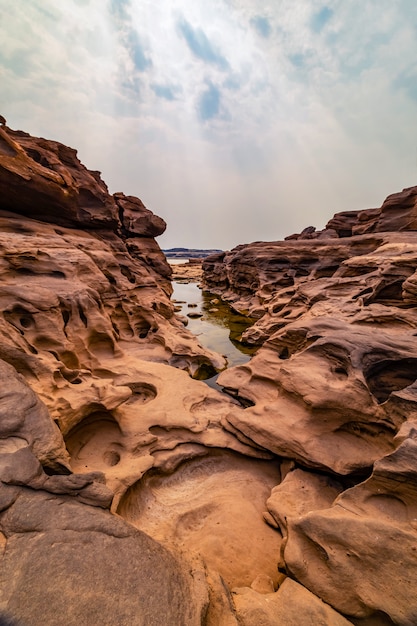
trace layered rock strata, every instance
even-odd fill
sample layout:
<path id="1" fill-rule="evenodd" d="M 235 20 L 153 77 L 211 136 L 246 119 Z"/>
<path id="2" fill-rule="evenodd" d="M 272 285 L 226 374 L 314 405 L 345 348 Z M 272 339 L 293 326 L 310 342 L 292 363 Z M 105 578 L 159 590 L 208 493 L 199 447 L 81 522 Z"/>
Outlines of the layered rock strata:
<path id="1" fill-rule="evenodd" d="M 416 303 L 417 235 L 415 223 L 417 187 L 389 196 L 380 209 L 337 214 L 320 234 L 310 228 L 282 242 L 248 244 L 204 260 L 204 287 L 230 302 L 235 309 L 259 318 L 246 332 L 242 340 L 261 347 L 249 363 L 222 372 L 217 383 L 246 407 L 243 412 L 232 410 L 223 421 L 224 427 L 243 441 L 256 443 L 287 460 L 281 467 L 282 480 L 271 492 L 264 519 L 282 533 L 280 569 L 353 623 L 382 626 L 394 624 L 411 626 L 417 619 L 417 540 L 415 478 L 417 459 L 415 452 L 417 405 L 417 324 Z M 236 601 L 244 624 L 256 614 L 260 623 L 275 624 L 273 607 L 285 586 L 268 600 L 250 593 L 240 594 Z M 290 613 L 282 623 L 296 623 Z M 317 616 L 311 623 L 326 623 Z"/>

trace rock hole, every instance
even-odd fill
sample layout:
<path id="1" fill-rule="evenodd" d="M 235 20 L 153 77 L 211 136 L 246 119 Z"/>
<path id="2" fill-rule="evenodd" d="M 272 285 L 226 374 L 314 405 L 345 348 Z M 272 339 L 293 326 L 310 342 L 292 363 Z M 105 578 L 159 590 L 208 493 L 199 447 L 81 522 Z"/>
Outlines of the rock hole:
<path id="1" fill-rule="evenodd" d="M 143 320 L 135 325 L 135 332 L 139 338 L 144 339 L 148 336 L 148 334 L 151 329 L 151 325 L 145 321 Z"/>
<path id="2" fill-rule="evenodd" d="M 116 465 L 120 460 L 120 455 L 117 451 L 117 448 L 121 448 L 121 431 L 117 422 L 109 411 L 103 409 L 93 411 L 78 424 L 64 437 L 67 448 L 71 458 L 71 466 L 74 471 L 93 471 L 98 470 L 104 471 L 110 466 Z"/>
<path id="3" fill-rule="evenodd" d="M 382 423 L 374 422 L 365 422 L 351 421 L 338 428 L 336 432 L 344 432 L 349 433 L 358 437 L 366 437 L 379 438 L 383 436 L 387 436 L 391 439 L 395 434 L 395 430 Z"/>
<path id="4" fill-rule="evenodd" d="M 129 383 L 125 384 L 132 390 L 132 397 L 127 400 L 126 404 L 130 404 L 134 403 L 145 404 L 151 401 L 156 398 L 157 394 L 157 390 L 155 386 L 149 383 L 140 382 L 136 383 Z"/>
<path id="5" fill-rule="evenodd" d="M 74 352 L 66 350 L 67 351 L 62 351 L 60 354 L 60 358 L 63 363 L 70 369 L 75 369 L 79 368 L 79 361 L 77 356 Z"/>
<path id="6" fill-rule="evenodd" d="M 103 273 L 111 285 L 116 285 L 116 280 L 115 278 L 110 272 L 106 271 L 103 270 Z"/>
<path id="7" fill-rule="evenodd" d="M 103 455 L 103 459 L 106 464 L 110 466 L 115 466 L 119 463 L 121 458 L 119 453 L 113 450 L 109 451 L 106 451 Z"/>
<path id="8" fill-rule="evenodd" d="M 240 395 L 239 394 L 239 390 L 237 389 L 227 387 L 223 387 L 222 390 L 225 393 L 229 395 L 239 402 L 240 405 L 244 408 L 248 408 L 254 406 L 255 406 L 255 402 L 247 398 Z"/>
<path id="9" fill-rule="evenodd" d="M 19 320 L 20 324 L 23 328 L 28 329 L 33 325 L 33 320 L 27 316 L 23 317 L 22 316 Z"/>
<path id="10" fill-rule="evenodd" d="M 290 355 L 289 352 L 288 348 L 287 346 L 283 348 L 279 354 L 279 358 L 284 360 L 288 359 Z"/>
<path id="11" fill-rule="evenodd" d="M 23 330 L 27 330 L 35 325 L 32 314 L 22 307 L 16 304 L 10 311 L 4 311 L 4 316 L 7 322 L 14 326 L 23 335 Z"/>
<path id="12" fill-rule="evenodd" d="M 99 356 L 108 357 L 114 356 L 114 344 L 112 339 L 105 333 L 100 333 L 95 331 L 90 334 L 88 346 L 90 350 Z"/>
<path id="13" fill-rule="evenodd" d="M 352 295 L 352 300 L 355 300 L 363 296 L 373 293 L 373 288 L 368 287 L 368 288 L 365 289 L 361 291 L 357 294 L 353 296 Z M 368 299 L 366 303 L 369 304 L 370 302 Z"/>
<path id="14" fill-rule="evenodd" d="M 217 372 L 214 367 L 210 364 L 206 363 L 202 363 L 198 368 L 196 372 L 194 373 L 192 377 L 197 380 L 205 380 L 210 378 L 216 375 L 218 373 Z"/>
<path id="15" fill-rule="evenodd" d="M 374 296 L 373 301 L 382 303 L 391 304 L 398 304 L 398 302 L 402 302 L 402 286 L 403 282 L 402 280 L 396 281 L 389 284 L 386 284 L 377 290 Z"/>
<path id="16" fill-rule="evenodd" d="M 325 266 L 317 269 L 314 275 L 315 279 L 328 277 L 332 277 L 334 274 L 339 268 L 339 266 L 333 265 L 329 266 Z"/>
<path id="17" fill-rule="evenodd" d="M 49 169 L 53 169 L 45 156 L 41 154 L 38 150 L 31 148 L 26 148 L 25 150 L 27 154 L 32 160 L 41 165 Z"/>
<path id="18" fill-rule="evenodd" d="M 371 392 L 380 404 L 386 401 L 392 392 L 398 391 L 407 387 L 416 381 L 417 377 L 417 358 L 406 358 L 397 360 L 386 360 L 370 365 L 364 372 L 365 379 Z"/>
<path id="19" fill-rule="evenodd" d="M 129 282 L 133 284 L 136 283 L 135 277 L 127 266 L 121 266 L 121 268 L 120 269 L 122 274 L 127 278 Z"/>

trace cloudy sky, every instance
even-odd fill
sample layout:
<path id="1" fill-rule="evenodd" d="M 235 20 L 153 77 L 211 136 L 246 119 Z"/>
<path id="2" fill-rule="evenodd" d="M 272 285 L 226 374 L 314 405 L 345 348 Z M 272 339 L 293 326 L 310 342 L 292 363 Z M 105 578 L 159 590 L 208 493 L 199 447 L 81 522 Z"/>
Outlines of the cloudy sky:
<path id="1" fill-rule="evenodd" d="M 417 183 L 417 1 L 409 0 L 130 0 L 0 0 L 0 111 L 11 126 L 76 147 L 86 167 L 100 170 L 110 190 L 139 196 L 149 208 L 167 220 L 168 230 L 159 240 L 161 247 L 214 247 L 228 249 L 240 243 L 261 240 L 278 240 L 311 224 L 321 229 L 334 212 L 379 206 L 387 195 Z"/>

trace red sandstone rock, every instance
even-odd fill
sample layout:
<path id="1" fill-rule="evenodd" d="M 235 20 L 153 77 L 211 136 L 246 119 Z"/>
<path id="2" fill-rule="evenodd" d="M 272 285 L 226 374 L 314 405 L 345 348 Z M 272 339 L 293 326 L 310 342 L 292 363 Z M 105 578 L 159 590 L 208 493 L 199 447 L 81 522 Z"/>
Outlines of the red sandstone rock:
<path id="1" fill-rule="evenodd" d="M 221 425 L 235 402 L 190 377 L 224 368 L 225 358 L 201 347 L 174 314 L 169 266 L 153 237 L 166 226 L 137 199 L 116 194 L 117 206 L 97 174 L 86 170 L 65 146 L 5 129 L 1 134 L 0 177 L 3 192 L 0 214 L 0 369 L 4 384 L 0 399 L 0 499 L 1 503 L 0 538 L 3 577 L 0 587 L 3 608 L 26 623 L 54 624 L 58 602 L 64 607 L 67 624 L 124 623 L 145 626 L 151 623 L 213 624 L 234 619 L 231 601 L 217 570 L 224 561 L 230 582 L 246 583 L 267 571 L 273 574 L 279 557 L 280 535 L 261 521 L 267 497 L 280 475 L 278 464 L 270 465 L 271 453 L 252 443 L 243 443 Z M 136 523 L 135 492 L 145 494 L 150 470 L 160 474 L 163 486 L 174 472 L 179 486 L 178 509 L 167 507 L 174 528 L 185 537 L 195 528 L 194 540 L 188 540 L 187 563 L 178 557 L 184 546 L 169 535 L 159 537 L 177 558 L 131 526 Z M 189 509 L 183 519 L 181 493 L 194 474 L 205 475 L 224 506 L 213 507 L 212 525 L 223 519 L 218 542 L 211 543 L 204 530 L 207 491 L 188 501 Z M 242 564 L 232 560 L 249 525 L 258 535 Z M 254 484 L 252 490 L 237 488 L 240 499 L 235 505 L 234 487 L 229 490 L 226 478 L 236 476 Z M 130 525 L 102 509 L 110 507 L 130 519 Z M 156 516 L 163 529 L 170 526 L 166 518 Z M 201 542 L 207 545 L 200 553 L 199 519 L 202 524 Z M 218 557 L 219 541 L 223 544 L 225 559 Z M 144 589 L 132 593 L 133 580 Z M 170 581 L 160 582 L 162 570 Z M 240 523 L 242 508 L 247 512 Z M 256 547 L 263 549 L 262 560 Z M 100 573 L 94 574 L 99 561 Z"/>
<path id="2" fill-rule="evenodd" d="M 2 210 L 14 211 L 26 216 L 67 226 L 77 225 L 88 228 L 115 228 L 118 223 L 118 215 L 116 203 L 110 195 L 98 172 L 89 171 L 78 160 L 76 151 L 57 142 L 32 137 L 28 134 L 2 127 L 0 131 L 0 206 Z"/>
<path id="3" fill-rule="evenodd" d="M 162 235 L 166 228 L 166 224 L 163 219 L 155 215 L 144 206 L 141 200 L 132 196 L 126 196 L 122 193 L 115 193 L 114 197 L 120 212 L 120 221 L 127 236 L 154 237 Z"/>
<path id="4" fill-rule="evenodd" d="M 55 625 L 57 610 L 65 609 L 66 623 L 90 626 L 108 621 L 123 624 L 284 625 L 412 626 L 417 618 L 415 419 L 417 414 L 416 357 L 417 234 L 414 230 L 417 187 L 389 197 L 381 208 L 337 214 L 322 232 L 311 227 L 283 242 L 249 244 L 204 260 L 206 287 L 258 321 L 243 334 L 246 342 L 263 344 L 251 362 L 223 372 L 218 379 L 228 397 L 187 375 L 225 365 L 221 356 L 203 349 L 173 314 L 171 270 L 153 237 L 165 229 L 164 222 L 145 208 L 139 199 L 117 193 L 112 198 L 97 173 L 82 167 L 73 149 L 0 127 L 0 371 L 4 385 L 0 397 L 0 485 L 1 607 L 27 623 Z"/>
<path id="5" fill-rule="evenodd" d="M 388 197 L 381 209 L 337 214 L 320 234 L 309 230 L 284 242 L 253 243 L 207 259 L 203 264 L 205 287 L 230 302 L 234 308 L 260 318 L 244 335 L 242 340 L 262 345 L 249 363 L 224 371 L 217 382 L 246 408 L 243 412 L 233 409 L 222 423 L 244 443 L 254 442 L 297 465 L 270 494 L 264 519 L 284 535 L 281 568 L 312 592 L 355 623 L 371 626 L 412 625 L 417 620 L 415 510 L 416 504 L 414 468 L 415 418 L 417 411 L 417 378 L 416 307 L 417 237 L 415 217 L 416 187 Z M 244 624 L 274 623 L 271 606 L 278 601 L 279 591 L 267 603 L 252 591 L 235 597 L 239 616 Z M 340 237 L 326 237 L 329 228 Z"/>

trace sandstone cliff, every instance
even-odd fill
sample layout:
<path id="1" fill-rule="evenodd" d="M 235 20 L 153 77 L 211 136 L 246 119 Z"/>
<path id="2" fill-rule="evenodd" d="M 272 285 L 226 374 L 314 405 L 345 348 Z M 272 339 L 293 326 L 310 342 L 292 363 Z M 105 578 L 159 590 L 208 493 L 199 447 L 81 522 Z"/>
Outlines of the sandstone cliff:
<path id="1" fill-rule="evenodd" d="M 204 261 L 206 286 L 257 319 L 242 340 L 262 346 L 249 364 L 223 371 L 218 381 L 227 393 L 216 392 L 197 379 L 226 365 L 221 355 L 203 349 L 174 314 L 169 267 L 155 239 L 166 226 L 135 197 L 109 193 L 98 172 L 87 171 L 71 148 L 2 126 L 0 130 L 0 371 L 2 382 L 0 393 L 0 613 L 27 626 L 81 625 L 172 626 L 413 625 L 417 620 L 416 432 L 417 296 L 415 210 L 416 188 L 390 197 L 381 209 L 337 215 L 321 234 L 310 228 L 285 242 L 248 244 Z"/>

